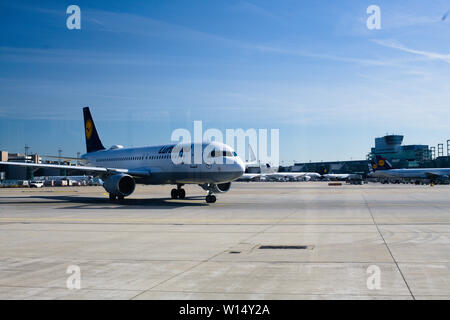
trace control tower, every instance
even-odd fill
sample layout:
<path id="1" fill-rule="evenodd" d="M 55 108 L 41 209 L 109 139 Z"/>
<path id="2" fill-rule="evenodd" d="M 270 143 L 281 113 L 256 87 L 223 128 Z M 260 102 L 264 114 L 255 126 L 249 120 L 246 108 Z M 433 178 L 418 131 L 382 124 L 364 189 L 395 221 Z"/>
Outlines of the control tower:
<path id="1" fill-rule="evenodd" d="M 385 136 L 375 138 L 375 147 L 371 149 L 370 156 L 372 159 L 379 155 L 389 160 L 394 167 L 398 168 L 417 167 L 424 161 L 428 160 L 430 156 L 428 145 L 402 145 L 404 135 L 387 135 Z"/>
<path id="2" fill-rule="evenodd" d="M 372 152 L 387 154 L 390 153 L 396 153 L 400 152 L 404 136 L 402 135 L 385 135 L 387 136 L 375 138 L 375 148 L 372 148 Z"/>

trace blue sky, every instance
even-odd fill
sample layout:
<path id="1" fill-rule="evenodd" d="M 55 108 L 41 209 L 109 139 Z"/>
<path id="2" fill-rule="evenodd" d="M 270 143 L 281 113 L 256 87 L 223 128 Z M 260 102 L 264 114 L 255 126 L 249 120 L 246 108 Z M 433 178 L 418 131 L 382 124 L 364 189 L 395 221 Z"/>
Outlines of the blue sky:
<path id="1" fill-rule="evenodd" d="M 60 146 L 67 157 L 85 151 L 81 107 L 89 105 L 104 144 L 143 145 L 168 143 L 172 130 L 179 128 L 192 129 L 194 120 L 202 120 L 204 128 L 263 128 L 280 130 L 280 159 L 286 164 L 296 161 L 363 159 L 373 145 L 373 139 L 386 133 L 405 134 L 405 143 L 435 145 L 450 138 L 450 17 L 442 20 L 450 5 L 449 1 L 245 1 L 19 1 L 0 4 L 0 149 L 18 153 L 26 142 L 34 153 L 55 154 Z M 66 25 L 66 7 L 76 3 L 81 9 L 81 30 L 67 30 Z M 381 7 L 381 30 L 368 30 L 366 9 L 371 3 Z"/>

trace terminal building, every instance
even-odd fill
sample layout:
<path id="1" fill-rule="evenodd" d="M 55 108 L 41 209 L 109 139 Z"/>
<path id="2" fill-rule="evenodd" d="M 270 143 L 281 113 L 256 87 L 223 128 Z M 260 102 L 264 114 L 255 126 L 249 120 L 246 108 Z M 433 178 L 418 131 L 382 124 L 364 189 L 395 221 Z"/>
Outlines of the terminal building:
<path id="1" fill-rule="evenodd" d="M 33 171 L 29 168 L 13 166 L 0 165 L 0 180 L 10 179 L 21 180 L 33 179 Z M 20 162 L 41 163 L 41 159 L 38 154 L 28 155 L 17 153 L 10 153 L 7 151 L 0 151 L 0 161 L 5 162 L 11 161 L 12 162 Z"/>
<path id="2" fill-rule="evenodd" d="M 409 168 L 420 167 L 425 163 L 433 159 L 433 155 L 431 150 L 428 145 L 402 145 L 404 135 L 386 135 L 386 136 L 375 138 L 375 147 L 371 149 L 368 159 L 375 159 L 376 156 L 381 156 L 389 161 L 394 168 Z"/>
<path id="3" fill-rule="evenodd" d="M 402 145 L 404 136 L 393 134 L 375 138 L 375 145 L 367 156 L 365 160 L 340 161 L 322 162 L 296 163 L 292 166 L 288 167 L 280 167 L 280 171 L 309 172 L 316 172 L 321 174 L 332 173 L 352 173 L 366 175 L 369 171 L 369 164 L 371 160 L 376 158 L 376 156 L 381 156 L 389 161 L 394 168 L 441 168 L 450 167 L 450 140 L 447 140 L 447 155 L 444 155 L 444 144 L 439 144 L 436 152 L 436 148 L 421 144 L 413 145 Z"/>
<path id="4" fill-rule="evenodd" d="M 5 165 L 0 165 L 0 181 L 7 180 L 32 180 L 36 176 L 64 176 L 68 175 L 67 170 L 56 169 L 50 168 L 42 168 L 36 169 L 28 167 L 11 166 Z M 44 163 L 73 165 L 75 165 L 71 163 L 66 161 L 65 162 L 57 161 L 43 161 L 41 156 L 37 154 L 33 154 L 29 155 L 20 153 L 10 153 L 7 151 L 0 151 L 0 162 L 16 162 L 39 163 Z"/>
<path id="5" fill-rule="evenodd" d="M 368 160 L 352 160 L 350 161 L 340 161 L 320 162 L 296 163 L 292 166 L 288 168 L 287 167 L 281 168 L 280 167 L 280 171 L 305 172 L 315 172 L 320 174 L 337 173 L 335 174 L 346 173 L 354 173 L 364 175 L 368 173 Z"/>

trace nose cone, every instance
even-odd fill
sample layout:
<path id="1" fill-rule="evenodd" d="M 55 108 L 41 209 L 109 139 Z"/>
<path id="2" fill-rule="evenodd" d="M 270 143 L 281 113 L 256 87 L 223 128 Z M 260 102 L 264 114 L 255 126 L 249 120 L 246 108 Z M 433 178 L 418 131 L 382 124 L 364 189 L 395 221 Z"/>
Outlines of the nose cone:
<path id="1" fill-rule="evenodd" d="M 236 175 L 234 179 L 236 179 L 240 177 L 244 174 L 245 170 L 245 165 L 241 159 L 240 158 L 236 158 L 233 166 L 234 168 L 234 170 L 233 170 L 235 174 Z"/>

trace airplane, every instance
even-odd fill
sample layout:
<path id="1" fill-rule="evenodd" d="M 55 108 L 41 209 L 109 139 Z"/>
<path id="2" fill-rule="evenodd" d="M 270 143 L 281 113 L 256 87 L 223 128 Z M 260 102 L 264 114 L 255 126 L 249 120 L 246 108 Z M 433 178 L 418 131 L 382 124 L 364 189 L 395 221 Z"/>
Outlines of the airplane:
<path id="1" fill-rule="evenodd" d="M 246 182 L 252 181 L 256 181 L 261 179 L 262 175 L 263 174 L 257 173 L 244 173 L 241 177 L 236 180 L 241 181 L 248 181 Z"/>
<path id="2" fill-rule="evenodd" d="M 341 181 L 358 178 L 360 175 L 349 173 L 328 173 L 328 169 L 326 167 L 322 167 L 320 170 L 321 174 L 321 178 L 324 180 Z"/>
<path id="3" fill-rule="evenodd" d="M 314 180 L 316 181 L 321 179 L 322 177 L 322 175 L 318 173 L 314 172 L 306 172 L 306 177 L 308 177 L 311 179 L 309 180 Z"/>
<path id="4" fill-rule="evenodd" d="M 278 181 L 298 181 L 307 177 L 306 172 L 275 172 L 268 175 L 269 180 L 270 179 Z"/>
<path id="5" fill-rule="evenodd" d="M 290 172 L 284 174 L 288 174 L 287 178 L 292 177 L 299 181 L 309 181 L 311 180 L 316 181 L 321 179 L 322 177 L 322 175 L 318 173 L 314 172 Z"/>
<path id="6" fill-rule="evenodd" d="M 103 186 L 108 193 L 110 201 L 122 200 L 134 192 L 136 184 L 156 185 L 171 184 L 178 186 L 171 190 L 171 199 L 184 199 L 186 194 L 182 186 L 186 184 L 197 184 L 208 193 L 205 199 L 208 204 L 216 202 L 215 194 L 227 192 L 231 189 L 231 182 L 242 176 L 245 170 L 245 164 L 231 147 L 225 144 L 217 142 L 186 143 L 130 148 L 125 148 L 120 145 L 114 145 L 107 149 L 103 146 L 95 126 L 89 107 L 83 108 L 86 148 L 87 152 L 80 157 L 87 165 L 73 166 L 69 165 L 13 162 L 0 162 L 0 165 L 5 165 L 38 168 L 50 168 L 76 170 L 93 173 L 104 181 Z M 183 160 L 176 164 L 172 157 L 177 148 L 181 148 L 179 154 Z M 201 151 L 202 158 L 201 163 L 195 163 L 194 156 L 196 148 Z M 205 162 L 203 154 L 206 150 L 212 150 L 206 157 L 214 161 Z"/>
<path id="7" fill-rule="evenodd" d="M 266 180 L 277 181 L 304 181 L 317 180 L 321 178 L 320 174 L 313 172 L 278 172 L 278 167 L 271 167 L 269 163 L 264 165 L 260 165 L 260 173 L 244 173 L 242 177 L 239 178 L 239 181 L 250 181 L 263 180 L 268 181 Z"/>
<path id="8" fill-rule="evenodd" d="M 358 176 L 357 174 L 343 173 L 345 174 L 336 174 L 330 173 L 332 174 L 324 174 L 323 177 L 332 180 L 345 180 Z"/>
<path id="9" fill-rule="evenodd" d="M 255 161 L 251 162 L 247 162 L 247 169 L 254 168 L 252 169 L 257 169 L 260 171 L 257 173 L 245 173 L 237 180 L 240 181 L 263 181 L 267 180 L 268 174 L 275 172 L 276 172 L 277 168 L 272 167 L 269 163 L 264 164 L 258 163 Z M 256 158 L 250 145 L 250 149 L 251 159 L 256 159 Z"/>
<path id="10" fill-rule="evenodd" d="M 380 156 L 376 156 L 376 162 L 372 161 L 371 166 L 369 166 L 369 176 L 372 177 L 386 179 L 393 178 L 416 179 L 429 179 L 434 182 L 441 180 L 448 180 L 450 175 L 450 168 L 421 168 L 399 169 L 393 169 L 392 165 L 384 158 Z"/>

